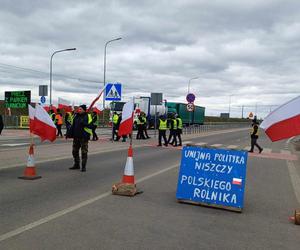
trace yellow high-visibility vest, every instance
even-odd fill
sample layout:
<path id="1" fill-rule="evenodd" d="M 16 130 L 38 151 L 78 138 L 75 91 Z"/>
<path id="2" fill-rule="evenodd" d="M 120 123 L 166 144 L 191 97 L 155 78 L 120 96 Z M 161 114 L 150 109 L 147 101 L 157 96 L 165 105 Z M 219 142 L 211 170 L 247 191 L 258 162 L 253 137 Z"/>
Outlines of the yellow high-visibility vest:
<path id="1" fill-rule="evenodd" d="M 93 130 L 87 127 L 84 127 L 85 132 L 89 133 L 91 136 L 93 135 L 92 131 Z M 88 116 L 88 124 L 91 124 L 92 122 L 92 115 L 91 114 L 87 114 Z"/>
<path id="2" fill-rule="evenodd" d="M 159 130 L 167 130 L 167 120 L 163 121 L 164 120 L 159 119 L 160 123 L 159 126 Z"/>

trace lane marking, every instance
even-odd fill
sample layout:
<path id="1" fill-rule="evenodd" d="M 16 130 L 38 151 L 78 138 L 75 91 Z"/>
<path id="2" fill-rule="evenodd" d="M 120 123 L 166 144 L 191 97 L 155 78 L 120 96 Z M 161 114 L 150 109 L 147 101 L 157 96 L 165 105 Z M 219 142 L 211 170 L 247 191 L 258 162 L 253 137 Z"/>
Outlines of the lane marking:
<path id="1" fill-rule="evenodd" d="M 109 191 L 101 194 L 93 198 L 84 201 L 70 207 L 57 212 L 45 217 L 41 219 L 11 231 L 4 234 L 0 235 L 0 242 L 18 235 L 37 227 L 41 225 L 49 222 L 63 216 L 79 209 L 111 195 L 111 191 Z M 148 175 L 137 180 L 136 183 L 140 183 L 151 178 L 166 172 L 175 168 L 179 166 L 178 163 L 169 167 Z"/>
<path id="2" fill-rule="evenodd" d="M 209 146 L 212 147 L 218 148 L 222 146 L 224 144 L 213 144 Z"/>
<path id="3" fill-rule="evenodd" d="M 228 145 L 227 148 L 230 149 L 237 149 L 239 147 L 236 145 Z"/>
<path id="4" fill-rule="evenodd" d="M 12 147 L 19 146 L 28 145 L 31 143 L 10 143 L 6 144 L 1 144 L 0 146 L 5 146 Z"/>
<path id="5" fill-rule="evenodd" d="M 291 155 L 292 153 L 288 150 L 281 150 L 279 151 L 283 154 Z"/>
<path id="6" fill-rule="evenodd" d="M 291 155 L 276 153 L 264 153 L 264 152 L 260 154 L 257 152 L 253 152 L 255 153 L 248 153 L 248 156 L 253 157 L 263 158 L 274 159 L 284 160 L 297 161 L 298 159 L 299 158 L 295 155 L 289 154 Z"/>
<path id="7" fill-rule="evenodd" d="M 193 143 L 193 141 L 183 141 L 182 144 L 188 144 Z"/>
<path id="8" fill-rule="evenodd" d="M 195 145 L 200 146 L 206 146 L 208 144 L 204 142 L 198 142 L 200 143 L 196 143 Z"/>

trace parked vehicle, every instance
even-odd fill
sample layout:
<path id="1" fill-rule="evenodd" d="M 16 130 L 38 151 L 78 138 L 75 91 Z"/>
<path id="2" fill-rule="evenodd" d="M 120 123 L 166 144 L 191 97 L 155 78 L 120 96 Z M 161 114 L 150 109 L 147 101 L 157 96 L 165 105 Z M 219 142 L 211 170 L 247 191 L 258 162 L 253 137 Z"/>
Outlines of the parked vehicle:
<path id="1" fill-rule="evenodd" d="M 185 103 L 168 102 L 166 105 L 168 110 L 168 116 L 169 116 L 173 113 L 177 113 L 181 118 L 183 122 L 183 124 L 188 125 L 193 124 L 197 124 L 202 125 L 204 122 L 205 111 L 205 107 L 197 106 L 195 105 L 194 111 L 191 112 L 187 111 L 187 104 Z"/>

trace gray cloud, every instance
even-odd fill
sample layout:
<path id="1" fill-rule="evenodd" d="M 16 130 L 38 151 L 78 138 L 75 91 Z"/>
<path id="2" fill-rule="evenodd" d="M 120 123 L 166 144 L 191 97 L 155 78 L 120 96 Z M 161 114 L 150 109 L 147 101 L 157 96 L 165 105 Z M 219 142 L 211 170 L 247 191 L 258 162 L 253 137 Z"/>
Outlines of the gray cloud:
<path id="1" fill-rule="evenodd" d="M 50 56 L 55 50 L 76 47 L 76 51 L 57 54 L 53 59 L 53 95 L 73 99 L 75 103 L 89 102 L 98 92 L 103 83 L 103 61 L 104 45 L 109 40 L 120 36 L 124 39 L 109 44 L 107 48 L 107 81 L 118 81 L 123 83 L 125 97 L 159 91 L 163 92 L 166 99 L 185 102 L 188 80 L 196 75 L 200 78 L 191 82 L 191 90 L 197 95 L 196 104 L 207 107 L 207 114 L 216 114 L 228 111 L 229 97 L 231 95 L 232 110 L 236 116 L 240 115 L 240 107 L 248 105 L 248 109 L 253 109 L 253 105 L 262 107 L 260 115 L 264 116 L 270 107 L 263 105 L 277 105 L 299 94 L 298 71 L 300 48 L 299 42 L 300 32 L 299 1 L 266 0 L 242 1 L 238 0 L 216 1 L 193 0 L 183 1 L 131 1 L 127 0 L 117 1 L 72 1 L 67 0 L 39 1 L 21 1 L 17 4 L 7 0 L 1 0 L 0 21 L 0 98 L 4 97 L 4 91 L 23 88 L 32 89 L 34 99 L 38 99 L 36 87 L 40 84 L 48 84 Z M 2 64 L 14 65 L 25 69 L 10 67 Z M 26 68 L 36 70 L 41 72 L 26 70 Z M 98 83 L 86 80 L 100 81 Z"/>

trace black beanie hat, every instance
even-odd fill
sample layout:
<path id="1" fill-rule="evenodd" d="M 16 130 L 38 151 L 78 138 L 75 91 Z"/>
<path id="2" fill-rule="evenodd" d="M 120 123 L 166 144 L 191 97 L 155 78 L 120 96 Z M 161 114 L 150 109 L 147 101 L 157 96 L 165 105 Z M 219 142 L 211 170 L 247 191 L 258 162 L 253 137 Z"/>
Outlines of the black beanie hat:
<path id="1" fill-rule="evenodd" d="M 85 104 L 78 106 L 81 107 L 85 112 L 87 108 Z"/>

